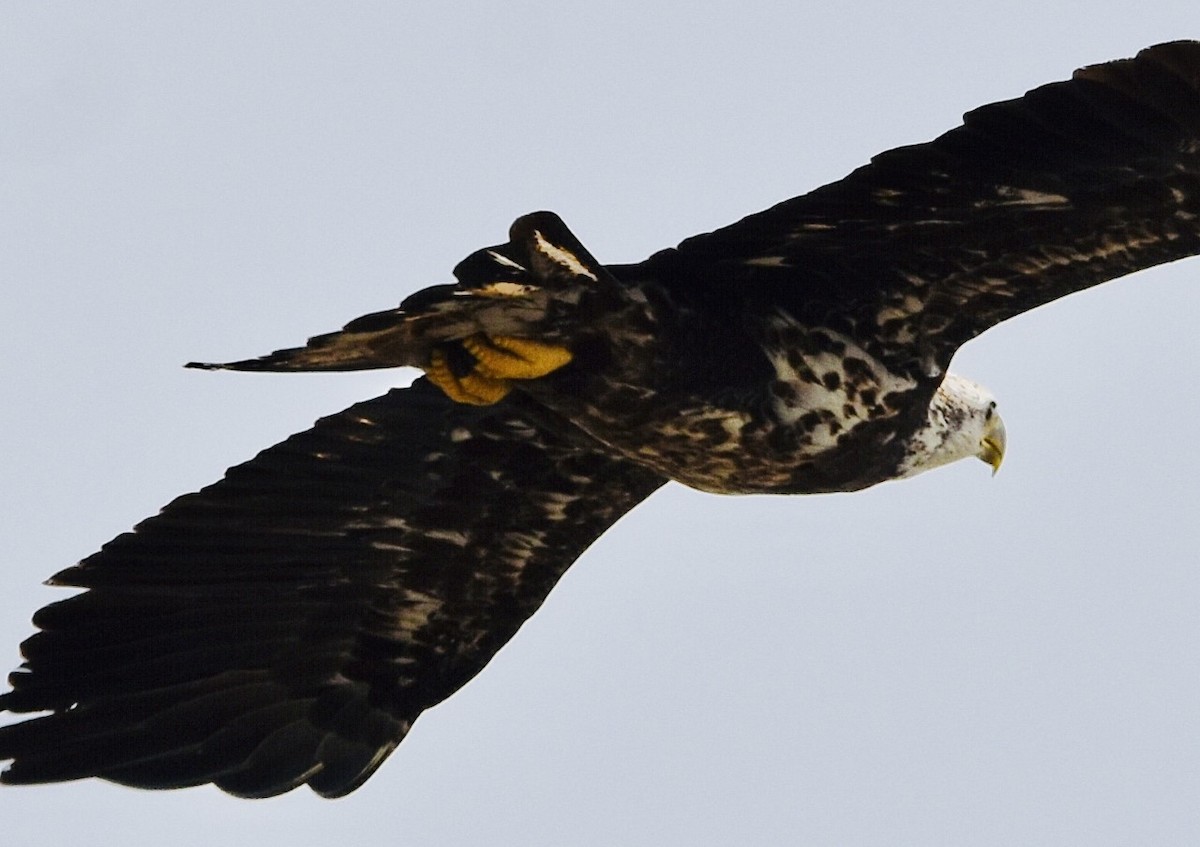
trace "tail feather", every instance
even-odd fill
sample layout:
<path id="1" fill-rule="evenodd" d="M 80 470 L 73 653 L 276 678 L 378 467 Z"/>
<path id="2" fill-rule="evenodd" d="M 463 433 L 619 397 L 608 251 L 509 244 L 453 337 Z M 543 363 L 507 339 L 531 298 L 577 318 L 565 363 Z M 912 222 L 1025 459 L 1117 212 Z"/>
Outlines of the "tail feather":
<path id="1" fill-rule="evenodd" d="M 348 371 L 409 366 L 427 369 L 434 349 L 479 334 L 562 341 L 562 333 L 549 323 L 553 302 L 572 304 L 578 301 L 581 289 L 615 285 L 615 281 L 583 246 L 555 213 L 539 211 L 517 219 L 510 229 L 510 242 L 474 252 L 453 269 L 458 283 L 432 286 L 412 294 L 398 307 L 358 317 L 338 331 L 311 337 L 303 347 L 281 349 L 260 357 L 224 363 L 188 362 L 185 367 L 207 370 L 229 370 L 267 372 Z"/>
<path id="2" fill-rule="evenodd" d="M 341 330 L 311 337 L 303 347 L 281 349 L 260 357 L 224 363 L 188 362 L 184 367 L 206 370 L 227 370 L 269 372 L 330 372 L 364 370 L 416 365 L 405 353 L 405 324 L 409 314 L 401 307 L 369 314 L 352 321 Z"/>

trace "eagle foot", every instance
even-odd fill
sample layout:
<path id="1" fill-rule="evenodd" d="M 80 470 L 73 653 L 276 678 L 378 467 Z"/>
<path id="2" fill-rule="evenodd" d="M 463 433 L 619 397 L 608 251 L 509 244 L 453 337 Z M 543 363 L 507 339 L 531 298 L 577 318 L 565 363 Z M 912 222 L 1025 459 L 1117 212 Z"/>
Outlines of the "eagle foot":
<path id="1" fill-rule="evenodd" d="M 454 402 L 470 405 L 489 405 L 499 402 L 511 391 L 511 384 L 508 380 L 491 378 L 474 373 L 469 373 L 459 376 L 452 367 L 445 351 L 435 349 L 430 356 L 430 363 L 425 369 L 428 379 L 445 393 Z"/>
<path id="2" fill-rule="evenodd" d="M 546 375 L 562 367 L 571 361 L 573 355 L 566 347 L 528 339 L 505 336 L 488 336 L 481 333 L 461 340 L 462 345 L 476 360 L 475 373 L 494 379 L 535 379 Z"/>
<path id="3" fill-rule="evenodd" d="M 571 361 L 572 353 L 566 347 L 533 340 L 504 336 L 490 336 L 480 333 L 461 340 L 459 350 L 434 349 L 426 373 L 431 382 L 438 387 L 453 401 L 471 405 L 491 405 L 503 399 L 512 389 L 511 381 L 536 379 L 557 370 Z"/>

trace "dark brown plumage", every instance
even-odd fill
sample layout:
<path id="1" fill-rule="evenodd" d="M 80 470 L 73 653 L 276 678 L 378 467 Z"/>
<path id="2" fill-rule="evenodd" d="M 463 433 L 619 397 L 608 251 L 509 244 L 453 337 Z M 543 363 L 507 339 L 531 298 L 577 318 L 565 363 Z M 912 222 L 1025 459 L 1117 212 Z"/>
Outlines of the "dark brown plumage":
<path id="1" fill-rule="evenodd" d="M 0 728 L 0 758 L 13 760 L 2 781 L 28 783 L 96 776 L 142 787 L 167 788 L 210 782 L 236 794 L 266 797 L 306 783 L 328 797 L 350 792 L 374 771 L 422 712 L 470 680 L 533 612 L 573 560 L 618 518 L 669 479 L 716 491 L 808 492 L 859 488 L 959 457 L 980 446 L 955 441 L 964 432 L 994 433 L 993 402 L 946 371 L 957 347 L 1006 318 L 1113 277 L 1200 252 L 1200 44 L 1179 41 L 969 113 L 963 126 L 930 143 L 888 151 L 846 178 L 634 265 L 600 266 L 553 214 L 520 218 L 507 243 L 475 253 L 456 269 L 457 285 L 436 287 L 295 349 L 217 367 L 270 371 L 412 366 L 428 369 L 461 403 L 426 382 L 353 406 L 230 470 L 223 481 L 175 502 L 53 581 L 87 591 L 41 610 L 0 709 L 53 714 Z M 508 336 L 570 353 L 535 377 L 484 367 Z"/>

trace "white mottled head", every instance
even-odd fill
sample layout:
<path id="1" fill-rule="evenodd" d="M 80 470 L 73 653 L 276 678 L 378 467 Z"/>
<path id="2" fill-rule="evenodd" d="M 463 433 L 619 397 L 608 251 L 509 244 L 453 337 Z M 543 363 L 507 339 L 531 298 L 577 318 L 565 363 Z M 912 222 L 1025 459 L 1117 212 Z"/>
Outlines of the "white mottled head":
<path id="1" fill-rule="evenodd" d="M 906 456 L 900 467 L 900 477 L 906 477 L 968 457 L 976 457 L 991 465 L 995 474 L 1003 460 L 1006 444 L 1005 428 L 996 408 L 996 402 L 992 394 L 980 385 L 949 372 L 934 395 L 929 408 L 926 425 L 915 433 L 908 443 Z"/>

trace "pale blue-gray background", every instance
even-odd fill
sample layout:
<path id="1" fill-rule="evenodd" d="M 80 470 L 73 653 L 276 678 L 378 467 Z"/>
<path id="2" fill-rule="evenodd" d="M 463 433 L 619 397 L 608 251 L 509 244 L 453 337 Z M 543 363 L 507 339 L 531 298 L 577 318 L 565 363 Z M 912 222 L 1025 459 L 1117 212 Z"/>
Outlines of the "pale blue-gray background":
<path id="1" fill-rule="evenodd" d="M 184 360 L 241 358 L 294 344 L 438 281 L 470 250 L 501 241 L 513 216 L 552 207 L 603 261 L 628 261 L 839 177 L 883 148 L 925 140 L 958 123 L 961 112 L 1159 41 L 1200 35 L 1196 2 L 518 3 L 3 3 L 0 9 L 0 511 L 3 532 L 0 665 L 13 666 L 33 610 L 61 594 L 38 584 L 163 504 L 324 414 L 408 380 L 408 373 L 325 376 L 224 375 L 182 371 Z M 0 832 L 6 845 L 730 845 L 1186 845 L 1200 843 L 1200 533 L 1197 528 L 1200 413 L 1200 259 L 1148 273 L 1037 311 L 969 345 L 955 365 L 996 391 L 1010 431 L 1010 460 L 995 481 L 975 462 L 853 496 L 728 499 L 671 487 L 640 508 L 578 562 L 544 608 L 476 681 L 425 717 L 378 775 L 348 799 L 326 803 L 305 790 L 269 802 L 236 801 L 209 788 L 153 795 L 95 782 L 0 791 Z"/>

